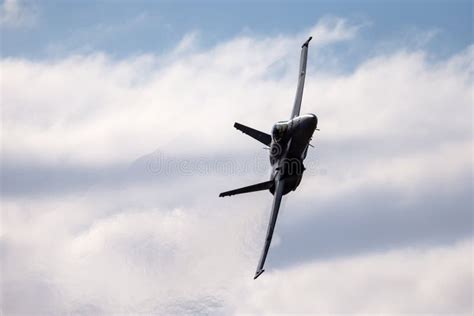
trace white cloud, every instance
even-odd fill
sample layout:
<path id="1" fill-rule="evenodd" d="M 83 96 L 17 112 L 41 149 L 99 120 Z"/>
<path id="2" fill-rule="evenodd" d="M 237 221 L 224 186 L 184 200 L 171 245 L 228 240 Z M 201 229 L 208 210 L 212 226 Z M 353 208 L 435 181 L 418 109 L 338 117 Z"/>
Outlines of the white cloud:
<path id="1" fill-rule="evenodd" d="M 250 279 L 257 251 L 258 234 L 248 225 L 255 222 L 255 209 L 250 208 L 246 211 L 237 207 L 227 211 L 190 209 L 131 211 L 97 220 L 88 228 L 64 234 L 59 226 L 78 222 L 77 215 L 72 220 L 58 216 L 65 210 L 50 211 L 40 206 L 35 211 L 49 214 L 31 230 L 23 232 L 23 243 L 12 232 L 4 245 L 8 257 L 4 264 L 3 290 L 7 299 L 21 280 L 27 283 L 40 282 L 52 297 L 45 309 L 66 312 L 80 311 L 85 306 L 104 313 L 137 312 L 197 311 L 201 308 L 208 312 L 241 312 L 258 314 L 279 312 L 334 313 L 358 312 L 363 313 L 401 313 L 466 312 L 471 308 L 472 282 L 472 241 L 467 241 L 450 248 L 442 247 L 429 250 L 401 250 L 384 254 L 317 262 L 282 270 L 270 270 L 257 282 Z M 15 306 L 9 299 L 6 303 L 6 311 L 30 311 L 27 305 Z M 33 308 L 39 304 L 33 293 L 25 299 Z M 77 208 L 74 213 L 87 213 L 87 209 Z"/>
<path id="2" fill-rule="evenodd" d="M 256 40 L 247 36 L 217 45 L 209 51 L 179 55 L 179 59 L 170 60 L 168 56 L 144 56 L 124 61 L 114 61 L 101 54 L 75 56 L 61 60 L 41 63 L 12 59 L 3 60 L 1 67 L 6 75 L 2 83 L 4 104 L 4 143 L 7 153 L 18 156 L 33 155 L 39 159 L 55 162 L 62 160 L 85 163 L 101 162 L 105 163 L 129 161 L 144 153 L 153 151 L 157 146 L 162 147 L 183 135 L 191 135 L 193 144 L 198 138 L 204 148 L 223 146 L 233 131 L 226 127 L 236 118 L 247 118 L 257 122 L 267 122 L 261 127 L 269 130 L 271 122 L 264 120 L 266 111 L 275 108 L 275 119 L 287 116 L 288 109 L 293 91 L 298 42 L 297 38 L 288 38 Z M 333 23 L 326 22 L 318 24 L 315 28 L 323 42 L 332 42 L 348 38 L 354 33 L 354 27 L 345 28 L 346 23 L 337 19 L 334 31 L 329 28 Z M 294 58 L 288 65 L 282 64 L 285 77 L 276 80 L 263 78 L 273 64 L 287 61 L 290 54 Z M 192 36 L 186 36 L 178 46 L 178 50 L 191 45 Z M 186 151 L 191 151 L 195 148 L 186 143 Z M 221 119 L 208 122 L 217 115 Z M 217 128 L 223 132 L 216 135 Z M 255 114 L 256 108 L 263 109 Z M 194 131 L 199 130 L 199 137 Z"/>
<path id="3" fill-rule="evenodd" d="M 188 145 L 199 139 L 202 150 L 220 150 L 235 133 L 229 126 L 235 120 L 242 120 L 267 130 L 273 121 L 287 117 L 294 92 L 298 47 L 296 39 L 282 38 L 261 40 L 245 37 L 223 43 L 206 52 L 191 52 L 171 61 L 167 56 L 143 56 L 124 61 L 115 61 L 102 54 L 72 57 L 52 62 L 34 62 L 12 59 L 3 60 L 1 66 L 5 75 L 2 83 L 4 110 L 4 145 L 7 153 L 16 156 L 33 156 L 51 162 L 65 161 L 85 163 L 104 163 L 127 162 L 158 147 L 169 146 L 173 149 L 191 152 L 197 148 Z M 350 75 L 333 75 L 310 68 L 303 110 L 319 113 L 322 130 L 321 139 L 344 141 L 356 140 L 367 136 L 392 138 L 398 146 L 402 139 L 446 138 L 458 133 L 467 134 L 471 118 L 465 114 L 470 108 L 471 75 L 464 66 L 472 56 L 471 48 L 463 58 L 461 65 L 457 65 L 454 59 L 433 65 L 428 63 L 422 53 L 395 52 L 392 56 L 382 56 L 369 60 Z M 329 30 L 324 32 L 329 26 L 320 23 L 315 29 L 321 38 L 343 39 L 352 36 L 354 28 L 343 29 L 346 23 L 338 21 L 334 36 Z M 268 74 L 276 68 L 282 68 L 282 75 L 268 78 Z M 184 39 L 178 47 L 191 45 L 191 36 Z M 444 117 L 449 112 L 449 121 Z M 217 115 L 220 119 L 210 120 Z"/>
<path id="4" fill-rule="evenodd" d="M 303 111 L 318 113 L 321 131 L 313 141 L 317 149 L 309 154 L 308 163 L 316 161 L 328 172 L 322 173 L 307 171 L 301 187 L 291 198 L 331 203 L 374 187 L 422 201 L 421 187 L 434 196 L 458 191 L 466 174 L 472 173 L 472 46 L 447 60 L 430 63 L 423 51 L 411 51 L 403 47 L 388 55 L 378 55 L 357 66 L 353 73 L 332 73 L 330 68 L 315 68 L 315 59 L 335 61 L 324 49 L 335 42 L 354 40 L 362 27 L 337 18 L 323 20 L 306 32 L 269 38 L 241 36 L 205 49 L 199 47 L 197 33 L 191 33 L 170 53 L 162 56 L 146 55 L 118 61 L 99 53 L 46 61 L 2 58 L 2 171 L 7 175 L 10 168 L 27 168 L 1 185 L 13 186 L 33 178 L 36 168 L 47 168 L 36 175 L 33 190 L 2 196 L 0 251 L 2 259 L 2 308 L 8 313 L 54 312 L 113 313 L 233 313 L 320 312 L 399 313 L 472 312 L 472 241 L 461 235 L 458 244 L 428 248 L 398 249 L 388 253 L 359 253 L 354 257 L 340 257 L 273 269 L 271 265 L 258 281 L 251 280 L 260 249 L 268 214 L 269 195 L 247 195 L 235 200 L 217 198 L 217 192 L 256 181 L 254 174 L 229 175 L 220 173 L 158 174 L 152 180 L 128 177 L 144 165 L 137 161 L 130 170 L 106 168 L 127 164 L 157 149 L 175 159 L 254 156 L 261 146 L 232 129 L 234 120 L 268 131 L 274 121 L 289 117 L 296 81 L 299 46 L 309 32 L 313 34 Z M 73 167 L 78 182 L 85 181 L 82 171 L 101 170 L 96 186 L 64 189 L 69 179 L 59 171 L 59 183 L 49 172 Z M 292 212 L 309 222 L 312 215 L 296 210 Z M 35 185 L 50 189 L 45 195 L 35 194 Z M 284 234 L 276 237 L 275 249 L 284 244 Z M 460 205 L 466 208 L 472 206 L 472 200 Z M 447 185 L 441 190 L 432 183 Z"/>
<path id="5" fill-rule="evenodd" d="M 307 264 L 290 269 L 276 271 L 267 275 L 261 283 L 257 284 L 241 304 L 239 311 L 243 313 L 266 314 L 285 313 L 332 314 L 432 314 L 436 313 L 461 314 L 472 311 L 473 280 L 472 267 L 472 242 L 470 240 L 448 248 L 438 248 L 427 250 L 400 250 L 378 255 L 372 255 L 341 260 Z"/>
<path id="6" fill-rule="evenodd" d="M 251 279 L 262 233 L 255 223 L 262 223 L 263 206 L 261 202 L 248 204 L 242 201 L 223 210 L 217 207 L 166 210 L 157 208 L 131 209 L 115 215 L 101 216 L 101 205 L 93 201 L 89 206 L 84 199 L 71 198 L 55 204 L 35 202 L 35 215 L 29 216 L 32 226 L 21 225 L 27 218 L 17 218 L 17 223 L 7 216 L 17 214 L 11 205 L 3 205 L 8 215 L 3 218 L 9 223 L 3 242 L 4 259 L 2 284 L 5 311 L 28 313 L 40 306 L 47 312 L 55 311 L 60 313 L 88 311 L 108 313 L 137 312 L 158 313 L 181 312 L 270 314 L 277 313 L 439 313 L 463 313 L 472 309 L 472 240 L 468 239 L 454 246 L 419 249 L 415 248 L 346 258 L 318 261 L 283 269 L 269 269 L 257 282 Z M 35 285 L 50 299 L 39 302 L 36 292 L 22 292 L 22 300 L 30 304 L 17 304 L 15 294 L 19 287 Z M 74 205 L 73 209 L 64 211 Z"/>
<path id="7" fill-rule="evenodd" d="M 321 45 L 345 41 L 355 38 L 360 30 L 365 27 L 371 24 L 367 21 L 357 24 L 353 24 L 346 19 L 335 17 L 326 17 L 321 19 L 319 23 L 312 28 L 310 30 L 306 35 L 310 36 L 311 35 L 314 37 L 310 45 Z"/>

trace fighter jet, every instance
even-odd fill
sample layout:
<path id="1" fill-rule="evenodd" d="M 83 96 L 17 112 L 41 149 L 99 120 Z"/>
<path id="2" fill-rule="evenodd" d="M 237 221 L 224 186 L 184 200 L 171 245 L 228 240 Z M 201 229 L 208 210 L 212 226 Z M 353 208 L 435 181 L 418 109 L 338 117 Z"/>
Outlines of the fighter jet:
<path id="1" fill-rule="evenodd" d="M 300 183 L 305 169 L 303 162 L 306 157 L 309 145 L 314 132 L 317 128 L 318 118 L 313 114 L 308 114 L 300 115 L 300 111 L 302 100 L 305 77 L 309 42 L 313 38 L 311 37 L 302 45 L 301 51 L 297 90 L 291 116 L 289 120 L 281 121 L 277 122 L 272 128 L 271 135 L 235 122 L 234 127 L 244 133 L 267 146 L 270 150 L 270 163 L 272 167 L 272 173 L 269 181 L 264 182 L 221 193 L 219 196 L 222 197 L 251 192 L 265 190 L 269 190 L 273 195 L 273 203 L 264 246 L 257 268 L 254 279 L 258 278 L 264 271 L 264 266 L 272 238 L 281 202 L 283 196 L 296 189 Z"/>

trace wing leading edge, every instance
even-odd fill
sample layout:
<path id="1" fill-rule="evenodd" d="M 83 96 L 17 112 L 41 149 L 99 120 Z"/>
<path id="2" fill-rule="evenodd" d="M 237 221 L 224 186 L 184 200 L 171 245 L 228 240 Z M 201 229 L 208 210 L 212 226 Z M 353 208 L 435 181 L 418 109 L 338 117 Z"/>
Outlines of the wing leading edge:
<path id="1" fill-rule="evenodd" d="M 302 46 L 300 61 L 298 81 L 297 89 L 291 118 L 293 118 L 299 115 L 301 106 L 304 86 L 306 71 L 308 48 L 309 43 L 313 37 L 309 37 L 309 38 Z"/>
<path id="2" fill-rule="evenodd" d="M 258 278 L 264 271 L 263 269 L 268 252 L 271 242 L 276 222 L 278 215 L 281 202 L 283 194 L 284 182 L 286 180 L 276 180 L 275 182 L 276 188 L 275 186 L 274 197 L 271 214 L 267 230 L 265 242 L 264 246 L 259 262 L 254 279 Z"/>

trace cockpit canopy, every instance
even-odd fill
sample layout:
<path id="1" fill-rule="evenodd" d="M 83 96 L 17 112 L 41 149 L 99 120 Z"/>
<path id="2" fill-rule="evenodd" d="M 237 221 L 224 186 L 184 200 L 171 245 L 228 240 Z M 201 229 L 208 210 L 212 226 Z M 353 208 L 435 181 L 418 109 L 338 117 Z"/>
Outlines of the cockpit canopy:
<path id="1" fill-rule="evenodd" d="M 277 122 L 273 127 L 272 131 L 272 135 L 273 139 L 277 142 L 283 139 L 285 136 L 288 130 L 288 125 L 289 125 L 287 121 L 280 121 L 282 122 Z"/>

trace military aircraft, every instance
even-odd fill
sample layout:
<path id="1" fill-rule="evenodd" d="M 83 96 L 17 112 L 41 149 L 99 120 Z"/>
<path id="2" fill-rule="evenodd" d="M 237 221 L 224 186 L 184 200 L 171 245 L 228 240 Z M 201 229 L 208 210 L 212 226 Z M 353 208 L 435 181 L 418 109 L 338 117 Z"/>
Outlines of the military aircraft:
<path id="1" fill-rule="evenodd" d="M 305 77 L 309 42 L 313 38 L 309 36 L 309 39 L 302 45 L 299 70 L 297 90 L 292 112 L 289 120 L 276 122 L 273 127 L 270 135 L 238 123 L 233 124 L 235 128 L 264 144 L 270 148 L 270 161 L 272 168 L 271 177 L 269 181 L 264 182 L 229 191 L 220 193 L 220 197 L 228 196 L 245 193 L 264 190 L 269 190 L 274 196 L 271 214 L 267 231 L 264 247 L 260 258 L 254 279 L 258 278 L 264 271 L 264 265 L 271 242 L 282 198 L 282 196 L 296 189 L 300 183 L 305 169 L 303 162 L 307 154 L 308 148 L 314 132 L 317 128 L 318 118 L 313 114 L 308 114 L 300 115 L 300 111 L 302 100 Z"/>

